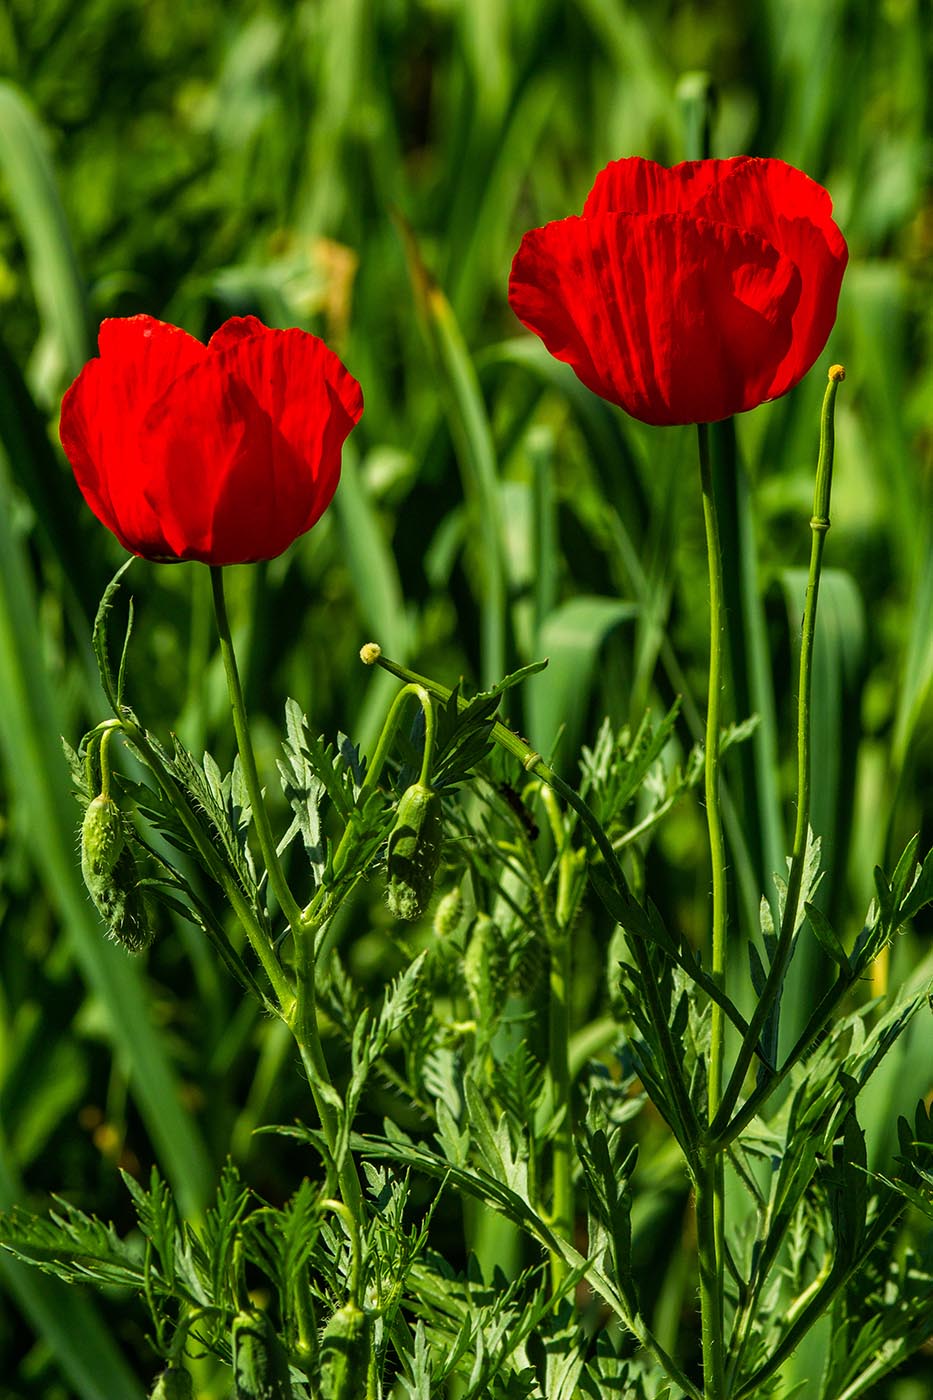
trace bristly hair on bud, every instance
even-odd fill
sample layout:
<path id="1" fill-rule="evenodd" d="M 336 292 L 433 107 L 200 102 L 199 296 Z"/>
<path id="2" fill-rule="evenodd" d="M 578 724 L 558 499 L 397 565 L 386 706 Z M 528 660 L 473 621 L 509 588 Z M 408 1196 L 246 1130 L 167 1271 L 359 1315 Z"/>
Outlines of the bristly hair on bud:
<path id="1" fill-rule="evenodd" d="M 143 950 L 152 942 L 153 932 L 140 882 L 137 862 L 126 837 L 125 820 L 116 803 L 103 793 L 88 804 L 81 827 L 81 868 L 86 887 L 108 929 L 108 936 L 133 954 Z"/>
<path id="2" fill-rule="evenodd" d="M 290 1381 L 288 1361 L 283 1347 L 268 1317 L 264 1312 L 249 1310 L 238 1313 L 233 1323 L 231 1335 L 236 1400 L 293 1400 L 293 1392 Z"/>
<path id="3" fill-rule="evenodd" d="M 335 1312 L 328 1322 L 321 1337 L 320 1352 L 320 1400 L 363 1400 L 370 1394 L 369 1379 L 372 1357 L 372 1325 L 369 1315 L 351 1299 Z"/>
<path id="4" fill-rule="evenodd" d="M 389 836 L 387 848 L 387 904 L 395 917 L 411 921 L 421 916 L 429 904 L 440 859 L 443 833 L 441 798 L 433 788 L 420 781 L 408 787 L 399 802 L 395 824 Z"/>
<path id="5" fill-rule="evenodd" d="M 193 1380 L 189 1372 L 185 1369 L 174 1364 L 170 1364 L 157 1378 L 150 1396 L 150 1400 L 194 1400 Z"/>

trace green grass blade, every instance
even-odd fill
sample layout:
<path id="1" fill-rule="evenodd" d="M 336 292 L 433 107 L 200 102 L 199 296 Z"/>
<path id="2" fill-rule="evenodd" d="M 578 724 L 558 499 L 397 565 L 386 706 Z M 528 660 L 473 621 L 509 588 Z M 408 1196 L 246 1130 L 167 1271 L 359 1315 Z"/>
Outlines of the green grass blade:
<path id="1" fill-rule="evenodd" d="M 822 570 L 813 667 L 813 691 L 811 711 L 812 790 L 811 827 L 821 841 L 821 863 L 825 875 L 813 902 L 827 912 L 838 928 L 845 910 L 845 882 L 853 808 L 853 787 L 859 738 L 860 699 L 865 667 L 866 623 L 864 605 L 852 575 L 837 569 Z M 788 973 L 782 1003 L 781 1044 L 791 1044 L 803 1028 L 808 1009 L 833 974 L 834 968 L 815 938 L 805 931 Z M 801 618 L 807 583 L 807 570 L 790 568 L 781 575 L 796 658 L 799 654 Z"/>
<path id="2" fill-rule="evenodd" d="M 98 996 L 105 1010 L 113 1042 L 127 1066 L 135 1098 L 183 1211 L 194 1213 L 205 1203 L 212 1178 L 210 1161 L 197 1127 L 181 1105 L 178 1085 L 150 1018 L 142 977 L 123 951 L 108 943 L 83 886 L 75 853 L 76 807 L 72 799 L 57 736 L 61 733 L 55 692 L 43 665 L 36 604 L 23 541 L 16 531 L 6 462 L 0 459 L 0 696 L 0 745 L 14 799 L 11 808 L 14 821 L 33 834 L 28 846 L 90 989 Z"/>
<path id="3" fill-rule="evenodd" d="M 3 1286 L 36 1333 L 51 1350 L 73 1394 L 81 1400 L 142 1400 L 143 1391 L 111 1337 L 91 1298 L 76 1289 L 11 1258 L 0 1250 L 0 1278 Z M 7 1153 L 5 1141 L 0 1134 L 0 1209 L 8 1210 L 22 1198 L 22 1191 Z"/>
<path id="4" fill-rule="evenodd" d="M 46 336 L 52 338 L 65 379 L 75 376 L 93 351 L 90 324 L 83 284 L 42 129 L 20 92 L 9 82 L 0 82 L 0 167 L 5 177 L 6 190 L 28 258 L 33 289 Z"/>
<path id="5" fill-rule="evenodd" d="M 416 302 L 426 325 L 439 374 L 452 410 L 451 430 L 463 480 L 463 489 L 473 528 L 482 545 L 480 556 L 482 571 L 480 606 L 481 640 L 481 674 L 483 686 L 490 687 L 507 672 L 507 582 L 502 511 L 494 441 L 476 370 L 468 352 L 450 304 L 425 267 L 411 230 L 400 221 Z"/>
<path id="6" fill-rule="evenodd" d="M 350 571 L 365 635 L 360 636 L 360 645 L 371 640 L 377 641 L 388 654 L 404 663 L 409 656 L 410 628 L 397 564 L 374 507 L 367 494 L 362 472 L 352 445 L 348 443 L 344 447 L 340 486 L 334 500 L 334 508 L 339 526 L 344 555 Z M 373 743 L 397 685 L 385 672 L 377 672 L 367 690 L 363 710 L 354 731 L 358 742 L 366 749 Z"/>
<path id="7" fill-rule="evenodd" d="M 572 598 L 555 610 L 546 620 L 539 634 L 539 646 L 550 661 L 547 669 L 532 678 L 526 688 L 531 740 L 545 753 L 551 752 L 562 726 L 559 751 L 562 767 L 575 761 L 583 731 L 599 653 L 611 633 L 622 624 L 633 620 L 638 614 L 637 604 L 625 600 L 585 595 Z"/>

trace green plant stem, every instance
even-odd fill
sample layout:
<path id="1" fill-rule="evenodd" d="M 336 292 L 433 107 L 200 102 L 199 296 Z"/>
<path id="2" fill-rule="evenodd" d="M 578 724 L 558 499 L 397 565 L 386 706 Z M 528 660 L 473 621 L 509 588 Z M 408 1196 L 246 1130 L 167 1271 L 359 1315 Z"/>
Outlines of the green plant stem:
<path id="1" fill-rule="evenodd" d="M 492 740 L 516 758 L 525 768 L 551 787 L 579 816 L 590 833 L 605 862 L 613 883 L 621 897 L 631 900 L 631 894 L 612 844 L 596 817 L 583 798 L 553 770 L 531 746 L 497 720 L 491 731 Z M 650 966 L 646 949 L 639 936 L 632 936 L 629 941 L 660 1042 L 667 1074 L 682 1126 L 680 1136 L 686 1151 L 691 1152 L 699 1136 L 699 1128 L 684 1078 L 681 1061 L 658 995 L 656 978 Z M 364 664 L 376 664 L 402 681 L 422 686 L 432 695 L 446 703 L 452 693 L 450 688 L 410 670 L 383 656 L 377 643 L 368 643 L 360 650 Z M 461 697 L 458 708 L 466 708 L 468 702 Z"/>
<path id="2" fill-rule="evenodd" d="M 553 1137 L 551 1165 L 552 1202 L 550 1220 L 558 1234 L 572 1240 L 574 1229 L 572 1080 L 570 1066 L 571 925 L 575 902 L 573 893 L 578 858 L 570 844 L 568 832 L 560 830 L 562 846 L 558 859 L 558 887 L 556 905 L 552 909 L 549 891 L 539 869 L 536 857 L 526 837 L 522 837 L 523 854 L 544 930 L 549 953 L 548 1062 L 555 1109 L 564 1111 Z M 553 1291 L 558 1291 L 567 1273 L 566 1263 L 561 1254 L 551 1251 L 551 1274 Z M 557 829 L 559 814 L 553 794 L 545 785 L 542 795 L 553 828 Z"/>
<path id="3" fill-rule="evenodd" d="M 261 850 L 271 887 L 294 935 L 297 982 L 297 997 L 286 1011 L 286 1020 L 296 1040 L 327 1145 L 335 1164 L 344 1201 L 355 1217 L 361 1215 L 362 1195 L 355 1165 L 348 1151 L 340 1151 L 338 1120 L 334 1101 L 336 1094 L 331 1082 L 317 1024 L 315 986 L 314 928 L 306 923 L 285 878 L 279 859 L 259 780 L 225 602 L 221 567 L 210 567 L 216 621 L 228 687 L 237 745 Z"/>
<path id="4" fill-rule="evenodd" d="M 233 719 L 237 746 L 252 810 L 253 820 L 269 882 L 281 910 L 293 933 L 297 934 L 302 918 L 301 911 L 289 887 L 277 853 L 277 846 L 271 827 L 256 764 L 239 673 L 231 636 L 225 600 L 222 567 L 211 566 L 210 570 L 215 616 Z"/>
<path id="5" fill-rule="evenodd" d="M 343 1202 L 356 1220 L 361 1220 L 363 1201 L 362 1190 L 355 1163 L 347 1145 L 341 1143 L 337 1110 L 339 1101 L 332 1083 L 323 1050 L 317 1021 L 315 983 L 316 960 L 314 952 L 316 931 L 313 925 L 301 924 L 296 942 L 297 996 L 293 1012 L 288 1023 L 299 1050 L 326 1144 L 336 1171 Z"/>
<path id="6" fill-rule="evenodd" d="M 712 875 L 712 921 L 711 976 L 716 986 L 725 991 L 727 899 L 724 838 L 720 802 L 720 760 L 721 698 L 724 680 L 723 653 L 723 577 L 721 540 L 713 491 L 708 424 L 698 424 L 699 463 L 709 572 L 710 624 L 710 662 L 705 744 L 705 797 Z M 701 1149 L 695 1178 L 700 1285 L 704 1392 L 708 1400 L 724 1400 L 723 1282 L 724 1236 L 724 1188 L 722 1152 L 707 1143 Z M 721 1005 L 714 1001 L 711 1007 L 711 1032 L 708 1074 L 708 1106 L 709 1122 L 716 1116 L 722 1089 L 725 1023 Z"/>
<path id="7" fill-rule="evenodd" d="M 820 579 L 826 533 L 829 529 L 834 440 L 834 407 L 837 388 L 845 374 L 841 367 L 833 365 L 822 405 L 819 452 L 811 527 L 811 555 L 802 628 L 797 713 L 797 814 L 790 870 L 777 946 L 766 981 L 738 1054 L 730 1080 L 710 1129 L 711 1140 L 720 1140 L 735 1107 L 764 1026 L 778 998 L 794 944 L 809 835 L 811 762 L 810 741 L 810 721 L 812 682 L 812 663 Z"/>

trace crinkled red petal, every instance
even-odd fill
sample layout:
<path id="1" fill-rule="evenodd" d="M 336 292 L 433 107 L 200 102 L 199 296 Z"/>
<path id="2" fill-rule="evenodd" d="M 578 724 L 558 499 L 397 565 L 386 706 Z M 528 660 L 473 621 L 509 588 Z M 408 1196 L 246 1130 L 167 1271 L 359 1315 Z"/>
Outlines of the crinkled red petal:
<path id="1" fill-rule="evenodd" d="M 602 213 L 637 213 L 648 217 L 666 213 L 686 212 L 695 208 L 699 201 L 724 179 L 740 171 L 750 158 L 740 156 L 722 160 L 688 161 L 669 167 L 637 157 L 630 157 L 611 162 L 598 174 L 583 209 L 585 218 Z"/>
<path id="2" fill-rule="evenodd" d="M 159 516 L 145 500 L 140 444 L 140 422 L 154 398 L 164 392 L 176 377 L 206 356 L 205 346 L 182 330 L 144 315 L 103 321 L 99 334 L 100 357 L 90 361 L 63 398 L 59 434 L 80 488 L 92 510 L 131 552 L 155 556 L 166 553 L 166 543 Z"/>
<path id="3" fill-rule="evenodd" d="M 793 337 L 784 360 L 775 376 L 773 396 L 781 395 L 799 382 L 821 353 L 835 322 L 839 293 L 848 258 L 847 244 L 832 217 L 832 201 L 826 190 L 802 172 L 778 159 L 748 159 L 738 169 L 726 174 L 696 205 L 696 214 L 757 232 L 797 266 L 801 276 L 801 294 L 793 319 Z"/>
<path id="4" fill-rule="evenodd" d="M 298 330 L 246 333 L 242 322 L 212 339 L 207 357 L 189 373 L 182 375 L 152 407 L 142 426 L 148 478 L 147 495 L 152 505 L 162 505 L 164 529 L 174 555 L 215 564 L 229 564 L 275 557 L 314 524 L 331 500 L 338 481 L 341 446 L 363 409 L 359 385 L 319 339 Z M 345 410 L 344 400 L 352 404 L 354 418 Z"/>
<path id="5" fill-rule="evenodd" d="M 775 375 L 790 347 L 793 314 L 800 296 L 800 276 L 793 264 L 760 237 L 689 215 L 665 214 L 650 218 L 619 214 L 561 220 L 526 234 L 513 263 L 508 299 L 520 320 L 540 337 L 553 355 L 569 364 L 584 384 L 643 421 L 657 425 L 714 421 L 753 407 L 772 396 Z"/>

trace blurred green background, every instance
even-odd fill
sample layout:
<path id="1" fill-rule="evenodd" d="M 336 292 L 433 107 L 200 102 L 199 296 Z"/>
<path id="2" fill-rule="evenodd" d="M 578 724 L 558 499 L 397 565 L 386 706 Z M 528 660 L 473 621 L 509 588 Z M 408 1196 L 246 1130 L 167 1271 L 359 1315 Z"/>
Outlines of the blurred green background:
<path id="1" fill-rule="evenodd" d="M 252 1127 L 307 1112 L 286 1043 L 224 977 L 190 928 L 165 929 L 145 968 L 104 943 L 79 879 L 72 805 L 57 735 L 76 737 L 105 714 L 88 647 L 96 601 L 123 554 L 82 503 L 56 442 L 59 396 L 91 353 L 100 317 L 146 311 L 206 337 L 227 315 L 249 313 L 323 334 L 363 385 L 367 410 L 348 447 L 336 506 L 286 557 L 230 574 L 230 602 L 264 769 L 271 778 L 285 694 L 295 696 L 321 730 L 371 742 L 394 686 L 358 665 L 364 640 L 440 679 L 480 684 L 543 654 L 552 666 L 511 703 L 514 723 L 573 775 L 577 751 L 605 712 L 621 723 L 684 694 L 681 744 L 696 736 L 705 678 L 705 567 L 692 433 L 644 428 L 591 397 L 518 326 L 505 301 L 510 260 L 525 228 L 578 211 L 599 167 L 627 153 L 671 163 L 697 152 L 691 74 L 705 69 L 718 86 L 712 154 L 779 155 L 828 186 L 851 253 L 835 334 L 807 382 L 736 424 L 742 467 L 729 485 L 731 656 L 753 678 L 734 715 L 763 717 L 729 774 L 736 919 L 751 919 L 785 848 L 792 767 L 793 673 L 822 387 L 829 362 L 848 366 L 837 414 L 837 471 L 816 685 L 814 822 L 831 865 L 821 899 L 850 937 L 872 890 L 872 868 L 921 829 L 921 850 L 933 842 L 933 579 L 928 12 L 919 0 L 723 0 L 703 5 L 584 0 L 312 0 L 259 4 L 214 0 L 3 0 L 0 21 L 0 1205 L 58 1190 L 126 1225 L 126 1198 L 114 1166 L 145 1172 L 156 1156 L 189 1211 L 202 1206 L 230 1143 L 259 1189 L 279 1197 L 306 1167 L 288 1146 L 252 1143 Z M 151 1360 L 139 1315 L 122 1298 L 82 1299 L 0 1259 L 0 1396 L 136 1396 Z M 130 699 L 149 727 L 230 760 L 232 748 L 203 568 L 136 563 L 128 574 L 139 616 L 130 665 Z M 650 853 L 648 875 L 672 918 L 701 938 L 707 882 L 701 810 L 682 806 Z M 866 1112 L 875 1166 L 891 1153 L 894 1118 L 932 1088 L 933 1032 L 919 1024 L 893 1054 Z M 342 934 L 352 970 L 375 990 L 397 968 L 376 889 Z M 933 1389 L 931 1359 L 919 1357 L 874 1395 L 919 1400 Z M 826 969 L 804 951 L 791 974 L 787 1030 Z M 877 981 L 902 978 L 929 948 L 930 923 L 900 943 Z M 598 1013 L 598 975 L 589 975 L 581 1021 Z"/>

